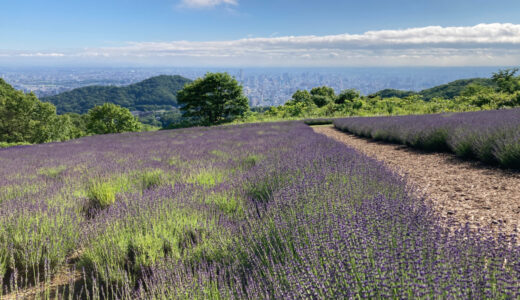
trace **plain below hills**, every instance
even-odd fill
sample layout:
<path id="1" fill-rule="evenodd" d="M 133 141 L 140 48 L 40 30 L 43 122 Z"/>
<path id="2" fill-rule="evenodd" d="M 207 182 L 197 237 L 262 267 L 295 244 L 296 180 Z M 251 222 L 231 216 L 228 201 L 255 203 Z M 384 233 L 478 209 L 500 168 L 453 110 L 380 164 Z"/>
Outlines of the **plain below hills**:
<path id="1" fill-rule="evenodd" d="M 144 111 L 162 109 L 170 109 L 177 106 L 177 92 L 183 88 L 185 84 L 191 82 L 191 80 L 177 75 L 174 76 L 163 75 L 152 77 L 140 82 L 126 86 L 119 87 L 115 86 L 88 86 L 79 88 L 52 96 L 42 98 L 41 100 L 52 103 L 56 106 L 58 114 L 69 113 L 78 113 L 83 114 L 95 106 L 110 102 L 132 110 Z"/>

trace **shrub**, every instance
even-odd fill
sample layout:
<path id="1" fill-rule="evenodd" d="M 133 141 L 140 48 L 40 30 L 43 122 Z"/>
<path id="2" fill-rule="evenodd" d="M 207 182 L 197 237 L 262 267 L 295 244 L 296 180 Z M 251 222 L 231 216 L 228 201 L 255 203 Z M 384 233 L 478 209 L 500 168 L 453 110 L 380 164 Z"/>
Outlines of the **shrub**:
<path id="1" fill-rule="evenodd" d="M 494 151 L 494 155 L 501 166 L 511 168 L 520 169 L 520 134 L 517 133 L 515 136 L 508 137 L 498 141 Z"/>
<path id="2" fill-rule="evenodd" d="M 456 131 L 449 139 L 448 143 L 451 150 L 458 156 L 464 158 L 472 158 L 476 157 L 475 148 L 474 150 L 476 136 L 475 133 L 470 131 L 465 128 L 461 128 Z"/>
<path id="3" fill-rule="evenodd" d="M 414 141 L 410 141 L 410 144 L 415 147 L 429 151 L 445 151 L 450 150 L 447 143 L 448 135 L 448 130 L 444 128 L 439 128 L 437 129 L 429 130 L 419 133 Z"/>
<path id="4" fill-rule="evenodd" d="M 103 182 L 97 181 L 90 183 L 87 189 L 87 196 L 90 201 L 90 208 L 105 208 L 115 203 L 116 199 L 116 189 L 112 182 Z"/>

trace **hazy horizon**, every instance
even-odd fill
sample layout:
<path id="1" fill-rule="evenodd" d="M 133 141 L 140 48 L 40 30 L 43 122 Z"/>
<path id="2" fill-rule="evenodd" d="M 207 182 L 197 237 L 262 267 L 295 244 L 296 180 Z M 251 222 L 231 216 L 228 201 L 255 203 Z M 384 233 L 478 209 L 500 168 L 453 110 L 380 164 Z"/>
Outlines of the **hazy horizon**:
<path id="1" fill-rule="evenodd" d="M 344 89 L 353 88 L 358 90 L 365 95 L 389 88 L 418 91 L 460 79 L 479 77 L 491 78 L 492 73 L 504 68 L 498 67 L 400 67 L 396 68 L 382 67 L 328 68 L 323 67 L 309 68 L 300 67 L 296 68 L 248 68 L 170 67 L 149 68 L 131 67 L 24 67 L 0 68 L 0 76 L 17 89 L 34 92 L 39 96 L 47 96 L 56 94 L 80 87 L 92 85 L 113 85 L 120 86 L 135 83 L 157 75 L 180 75 L 190 79 L 194 79 L 202 76 L 207 72 L 227 72 L 236 78 L 244 86 L 245 92 L 253 106 L 277 105 L 285 103 L 297 89 L 310 89 L 317 86 L 330 86 L 338 92 Z"/>

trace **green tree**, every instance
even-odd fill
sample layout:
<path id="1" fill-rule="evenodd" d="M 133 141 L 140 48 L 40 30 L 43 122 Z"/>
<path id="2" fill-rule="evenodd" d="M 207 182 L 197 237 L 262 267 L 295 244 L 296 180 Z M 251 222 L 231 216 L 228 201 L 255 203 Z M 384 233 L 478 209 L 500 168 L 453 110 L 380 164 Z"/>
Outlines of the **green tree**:
<path id="1" fill-rule="evenodd" d="M 67 134 L 69 128 L 72 124 L 56 115 L 56 108 L 51 103 L 41 102 L 33 93 L 25 94 L 23 92 L 16 90 L 2 79 L 0 79 L 0 141 L 11 143 L 23 142 L 34 143 L 40 143 L 59 140 L 65 140 L 71 138 Z M 58 127 L 64 129 L 65 133 L 57 128 Z"/>
<path id="2" fill-rule="evenodd" d="M 97 106 L 88 111 L 86 127 L 89 133 L 96 134 L 119 133 L 133 131 L 140 131 L 141 125 L 136 118 L 132 115 L 128 109 L 111 103 L 106 103 L 101 106 Z"/>
<path id="3" fill-rule="evenodd" d="M 50 131 L 51 136 L 50 140 L 55 141 L 65 141 L 71 139 L 78 138 L 86 135 L 85 131 L 82 131 L 80 128 L 76 127 L 74 120 L 68 115 L 57 115 L 53 120 Z"/>
<path id="4" fill-rule="evenodd" d="M 295 102 L 300 102 L 306 104 L 312 103 L 312 97 L 308 90 L 297 90 L 292 96 L 292 97 L 291 101 L 297 103 Z"/>
<path id="5" fill-rule="evenodd" d="M 232 77 L 226 73 L 207 73 L 204 78 L 199 78 L 193 82 L 186 85 L 178 94 L 178 102 L 182 105 L 181 110 L 183 113 L 183 117 L 191 119 L 200 124 L 205 125 L 209 125 L 218 124 L 231 121 L 242 115 L 249 110 L 248 99 L 244 96 L 242 86 Z"/>
<path id="6" fill-rule="evenodd" d="M 360 92 L 354 89 L 346 89 L 341 92 L 335 100 L 335 103 L 338 104 L 342 104 L 350 102 L 352 102 L 356 99 L 361 97 Z"/>
<path id="7" fill-rule="evenodd" d="M 492 75 L 492 80 L 497 84 L 499 91 L 507 93 L 513 93 L 520 90 L 520 77 L 515 77 L 515 74 L 519 71 L 518 67 L 513 69 L 500 70 Z"/>
<path id="8" fill-rule="evenodd" d="M 336 97 L 334 89 L 330 87 L 324 86 L 320 87 L 312 88 L 310 92 L 312 101 L 319 107 L 323 107 L 329 103 L 334 102 Z"/>
<path id="9" fill-rule="evenodd" d="M 73 126 L 72 131 L 72 137 L 75 138 L 81 137 L 87 135 L 88 130 L 87 129 L 88 114 L 83 114 L 83 115 L 76 113 L 67 113 L 61 116 L 66 117 L 68 117 L 72 123 Z"/>
<path id="10" fill-rule="evenodd" d="M 471 83 L 464 88 L 460 94 L 460 96 L 464 96 L 468 97 L 480 94 L 489 94 L 494 92 L 494 89 L 490 87 L 485 86 L 475 83 Z"/>

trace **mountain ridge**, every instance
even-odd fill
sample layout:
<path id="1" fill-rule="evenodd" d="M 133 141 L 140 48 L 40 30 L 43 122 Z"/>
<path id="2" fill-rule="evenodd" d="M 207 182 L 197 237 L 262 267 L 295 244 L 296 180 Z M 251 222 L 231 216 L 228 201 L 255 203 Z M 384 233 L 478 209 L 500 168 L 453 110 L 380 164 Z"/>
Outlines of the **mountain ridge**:
<path id="1" fill-rule="evenodd" d="M 54 104 L 59 114 L 70 113 L 77 113 L 84 114 L 90 109 L 97 105 L 101 105 L 107 102 L 113 103 L 132 110 L 143 111 L 166 108 L 177 107 L 177 92 L 184 87 L 185 84 L 193 81 L 178 75 L 158 75 L 136 83 L 120 87 L 114 86 L 104 86 L 98 85 L 81 87 L 62 93 L 52 96 L 42 97 L 40 100 Z"/>
<path id="2" fill-rule="evenodd" d="M 425 89 L 418 92 L 412 91 L 392 89 L 387 89 L 381 90 L 375 93 L 368 95 L 370 97 L 378 97 L 384 98 L 399 97 L 401 98 L 416 95 L 422 96 L 424 100 L 428 101 L 436 97 L 439 97 L 447 99 L 452 99 L 456 96 L 459 96 L 466 87 L 472 84 L 476 84 L 481 85 L 485 87 L 496 87 L 496 83 L 492 79 L 486 78 L 471 78 L 467 79 L 460 79 L 452 81 L 448 83 L 432 87 L 432 88 Z"/>

